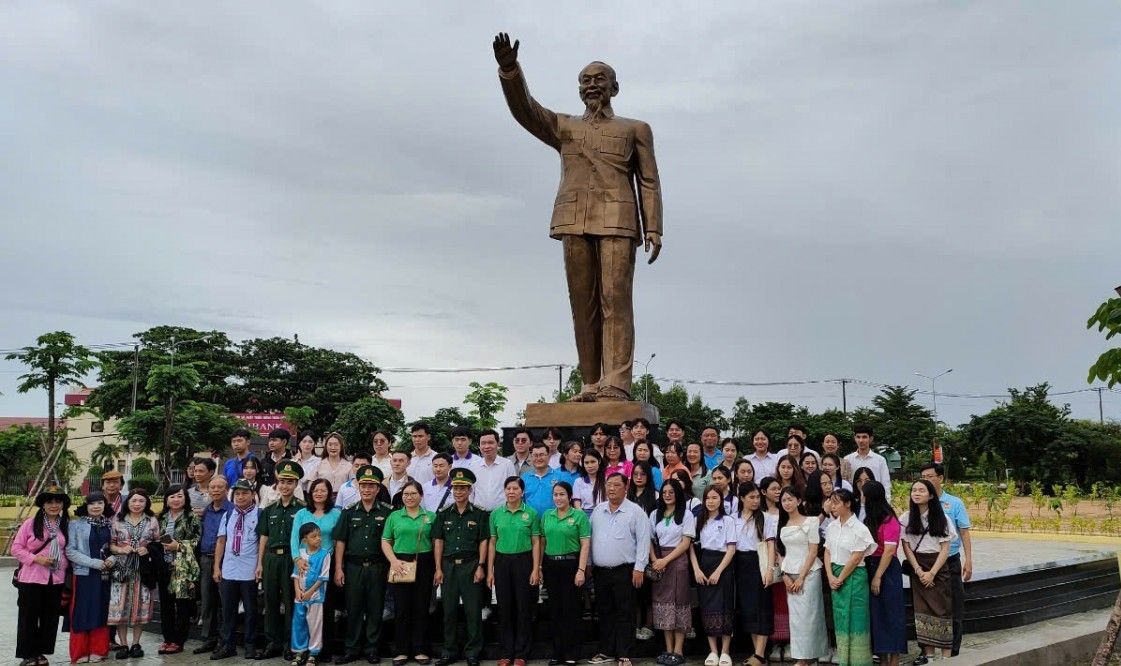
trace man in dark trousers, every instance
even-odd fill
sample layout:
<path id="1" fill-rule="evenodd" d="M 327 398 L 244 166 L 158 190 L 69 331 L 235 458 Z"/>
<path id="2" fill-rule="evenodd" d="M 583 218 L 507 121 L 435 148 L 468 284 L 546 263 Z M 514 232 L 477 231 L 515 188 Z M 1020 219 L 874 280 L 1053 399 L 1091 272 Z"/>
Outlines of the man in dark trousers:
<path id="1" fill-rule="evenodd" d="M 378 651 L 383 621 L 383 611 L 387 587 L 388 563 L 381 549 L 382 535 L 386 519 L 392 511 L 391 505 L 379 498 L 382 489 L 383 473 L 377 466 L 367 464 L 360 467 L 356 474 L 360 500 L 343 511 L 334 530 L 335 584 L 344 589 L 347 616 L 344 654 L 335 659 L 335 664 L 347 664 L 365 657 L 371 665 L 381 662 Z"/>
<path id="2" fill-rule="evenodd" d="M 486 511 L 470 503 L 470 497 L 477 478 L 472 470 L 460 467 L 451 471 L 451 485 L 454 503 L 438 513 L 431 532 L 436 566 L 435 582 L 442 586 L 442 600 L 444 611 L 443 655 L 436 661 L 436 666 L 449 666 L 457 661 L 457 611 L 461 599 L 465 617 L 466 639 L 464 654 L 469 666 L 478 666 L 483 643 L 482 627 L 483 583 L 489 536 L 489 517 Z"/>
<path id="3" fill-rule="evenodd" d="M 286 661 L 292 661 L 292 655 L 288 646 L 294 597 L 293 581 L 291 574 L 293 555 L 290 551 L 290 537 L 295 514 L 306 505 L 294 497 L 295 488 L 304 475 L 301 465 L 289 459 L 284 459 L 277 464 L 275 470 L 276 480 L 275 485 L 280 497 L 278 501 L 261 510 L 257 527 L 260 543 L 257 570 L 257 577 L 260 581 L 264 597 L 264 628 L 268 646 L 255 652 L 253 659 L 270 659 L 284 654 Z"/>

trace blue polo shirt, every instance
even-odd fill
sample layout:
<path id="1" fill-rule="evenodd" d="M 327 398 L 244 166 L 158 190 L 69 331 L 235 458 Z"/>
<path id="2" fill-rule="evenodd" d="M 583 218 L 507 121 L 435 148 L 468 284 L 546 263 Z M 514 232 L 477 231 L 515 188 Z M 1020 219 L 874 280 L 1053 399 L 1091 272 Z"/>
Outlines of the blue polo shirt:
<path id="1" fill-rule="evenodd" d="M 949 556 L 960 554 L 962 548 L 961 529 L 971 529 L 970 522 L 965 505 L 961 499 L 943 491 L 939 499 L 948 521 L 956 528 L 957 536 L 951 542 Z"/>
<path id="2" fill-rule="evenodd" d="M 202 532 L 199 543 L 199 552 L 206 554 L 212 554 L 215 550 L 220 526 L 224 517 L 235 507 L 231 501 L 225 500 L 220 509 L 214 509 L 213 502 L 208 502 L 204 510 Z"/>
<path id="3" fill-rule="evenodd" d="M 543 515 L 548 509 L 555 508 L 552 495 L 554 483 L 565 479 L 559 476 L 556 469 L 550 468 L 543 476 L 537 476 L 536 471 L 532 469 L 521 476 L 525 486 L 524 502 L 533 508 L 539 515 Z"/>
<path id="4" fill-rule="evenodd" d="M 554 468 L 557 477 L 557 481 L 564 481 L 575 487 L 576 481 L 582 477 L 579 471 L 579 467 L 575 472 L 568 472 L 563 466 L 559 468 Z"/>
<path id="5" fill-rule="evenodd" d="M 707 469 L 711 471 L 722 463 L 724 459 L 721 449 L 718 447 L 712 456 L 705 454 L 702 448 L 702 453 Z"/>

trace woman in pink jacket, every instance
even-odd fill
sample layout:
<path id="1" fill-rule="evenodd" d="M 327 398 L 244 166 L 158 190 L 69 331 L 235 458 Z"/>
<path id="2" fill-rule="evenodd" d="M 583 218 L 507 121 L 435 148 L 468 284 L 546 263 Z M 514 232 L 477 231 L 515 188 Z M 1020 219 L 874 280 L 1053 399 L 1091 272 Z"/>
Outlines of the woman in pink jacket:
<path id="1" fill-rule="evenodd" d="M 46 656 L 54 653 L 61 608 L 61 598 L 68 567 L 68 562 L 64 554 L 68 529 L 69 496 L 59 487 L 52 485 L 38 494 L 34 502 L 39 509 L 32 519 L 24 521 L 17 532 L 11 551 L 20 563 L 17 577 L 18 597 L 18 613 L 16 657 L 21 659 L 20 666 L 45 666 L 49 663 Z"/>

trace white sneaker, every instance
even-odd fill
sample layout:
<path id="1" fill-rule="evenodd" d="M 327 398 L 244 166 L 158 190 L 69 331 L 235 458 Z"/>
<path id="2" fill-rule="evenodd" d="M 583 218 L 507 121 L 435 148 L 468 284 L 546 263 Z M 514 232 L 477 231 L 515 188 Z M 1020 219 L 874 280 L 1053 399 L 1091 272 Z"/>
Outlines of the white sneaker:
<path id="1" fill-rule="evenodd" d="M 705 659 L 704 664 L 706 666 L 718 666 L 719 662 L 719 658 L 717 654 L 713 652 L 714 653 L 709 653 L 708 657 Z"/>

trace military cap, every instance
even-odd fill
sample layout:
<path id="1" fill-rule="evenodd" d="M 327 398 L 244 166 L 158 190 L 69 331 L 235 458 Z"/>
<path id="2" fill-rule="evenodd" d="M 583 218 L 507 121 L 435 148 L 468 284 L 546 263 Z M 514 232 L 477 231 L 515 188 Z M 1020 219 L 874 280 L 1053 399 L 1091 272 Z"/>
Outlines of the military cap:
<path id="1" fill-rule="evenodd" d="M 256 491 L 251 484 L 247 479 L 242 478 L 237 480 L 233 485 L 231 489 L 232 491 L 243 490 L 254 492 Z"/>
<path id="2" fill-rule="evenodd" d="M 476 483 L 476 476 L 472 470 L 465 468 L 456 468 L 452 470 L 451 477 L 451 485 L 472 486 Z"/>
<path id="3" fill-rule="evenodd" d="M 290 459 L 284 459 L 277 464 L 275 475 L 277 479 L 290 479 L 299 480 L 303 478 L 304 474 L 304 470 L 300 464 Z"/>
<path id="4" fill-rule="evenodd" d="M 356 482 L 360 484 L 363 483 L 376 483 L 381 484 L 384 479 L 384 473 L 379 467 L 372 465 L 362 465 L 356 473 Z"/>

